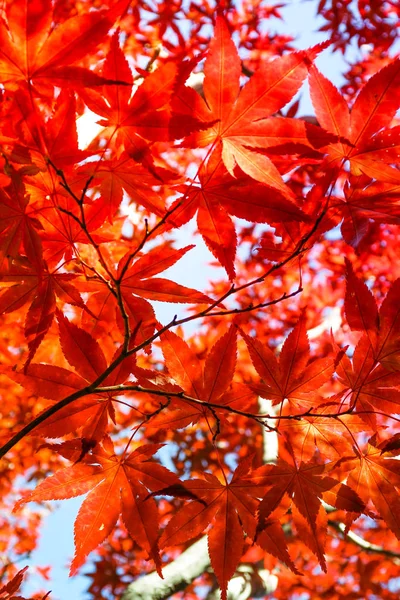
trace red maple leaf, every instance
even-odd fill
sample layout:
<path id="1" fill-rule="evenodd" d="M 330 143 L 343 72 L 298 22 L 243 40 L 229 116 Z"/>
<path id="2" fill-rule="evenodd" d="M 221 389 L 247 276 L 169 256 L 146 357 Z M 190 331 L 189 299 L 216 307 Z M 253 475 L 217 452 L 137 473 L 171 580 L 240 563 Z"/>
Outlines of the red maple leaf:
<path id="1" fill-rule="evenodd" d="M 123 521 L 131 537 L 149 553 L 161 577 L 161 563 L 158 547 L 158 512 L 154 499 L 149 496 L 149 492 L 154 492 L 179 482 L 178 478 L 164 467 L 148 459 L 162 446 L 154 444 L 143 445 L 129 454 L 116 455 L 111 440 L 105 437 L 102 445 L 97 444 L 83 456 L 79 441 L 52 447 L 66 457 L 77 462 L 69 467 L 60 470 L 37 486 L 35 490 L 25 495 L 16 505 L 15 511 L 24 503 L 32 501 L 60 500 L 75 497 L 89 492 L 78 513 L 75 523 L 75 555 L 71 565 L 71 576 L 75 573 L 84 562 L 87 555 L 106 539 L 116 525 L 120 512 Z"/>
<path id="2" fill-rule="evenodd" d="M 174 99 L 173 108 L 177 114 L 194 116 L 205 123 L 216 120 L 216 124 L 202 132 L 193 133 L 184 143 L 196 147 L 222 142 L 222 160 L 233 177 L 236 164 L 250 177 L 280 191 L 285 197 L 293 199 L 293 194 L 284 183 L 278 169 L 268 157 L 257 150 L 292 142 L 299 138 L 303 141 L 307 138 L 304 122 L 291 119 L 284 119 L 271 116 L 288 103 L 300 88 L 307 74 L 307 66 L 314 51 L 292 53 L 269 62 L 265 62 L 244 87 L 240 90 L 240 79 L 242 72 L 241 61 L 224 19 L 217 17 L 215 31 L 204 67 L 204 100 L 191 88 L 181 87 Z"/>
<path id="3" fill-rule="evenodd" d="M 44 262 L 42 271 L 39 275 L 25 260 L 20 259 L 12 264 L 7 274 L 2 277 L 3 282 L 10 282 L 14 283 L 0 294 L 0 314 L 4 314 L 14 312 L 29 302 L 30 304 L 26 317 L 24 331 L 29 351 L 25 367 L 30 363 L 41 343 L 51 326 L 56 311 L 57 299 L 88 311 L 78 291 L 73 284 L 78 275 L 71 273 L 60 273 L 56 270 L 50 272 Z"/>
<path id="4" fill-rule="evenodd" d="M 340 382 L 344 385 L 344 389 L 341 393 L 341 412 L 350 407 L 358 414 L 371 433 L 377 432 L 384 412 L 395 413 L 399 412 L 400 398 L 400 393 L 398 389 L 399 377 L 397 372 L 390 371 L 378 364 L 374 358 L 373 351 L 367 336 L 363 335 L 357 344 L 351 361 L 347 354 L 343 354 L 337 366 L 337 372 Z"/>
<path id="5" fill-rule="evenodd" d="M 120 281 L 121 293 L 129 319 L 131 331 L 137 331 L 136 342 L 141 343 L 153 334 L 156 324 L 155 314 L 152 306 L 146 299 L 165 302 L 182 303 L 204 303 L 208 304 L 214 302 L 209 297 L 191 288 L 186 287 L 166 279 L 153 276 L 172 266 L 194 246 L 187 246 L 179 250 L 171 248 L 170 244 L 166 243 L 151 250 L 144 256 L 137 258 L 131 265 L 131 253 L 129 252 L 119 261 L 117 277 Z M 121 318 L 118 316 L 118 322 L 122 332 L 124 327 Z"/>
<path id="6" fill-rule="evenodd" d="M 36 269 L 40 270 L 42 263 L 42 256 L 43 252 L 39 232 L 43 228 L 29 205 L 29 197 L 26 193 L 24 184 L 20 175 L 10 167 L 7 171 L 11 177 L 11 183 L 6 187 L 0 189 L 0 231 L 1 235 L 0 248 L 0 268 L 3 275 L 7 270 L 7 265 L 8 259 L 19 257 L 22 251 Z"/>
<path id="7" fill-rule="evenodd" d="M 346 101 L 332 83 L 321 74 L 315 66 L 310 67 L 310 91 L 317 119 L 322 127 L 339 137 L 341 141 L 326 146 L 327 158 L 323 163 L 322 168 L 335 169 L 341 167 L 348 161 L 352 176 L 345 188 L 345 201 L 338 204 L 344 216 L 342 233 L 347 242 L 357 246 L 368 230 L 368 218 L 385 223 L 399 222 L 398 191 L 400 180 L 399 171 L 392 166 L 398 159 L 400 127 L 389 128 L 400 103 L 400 60 L 396 59 L 369 79 L 358 95 L 350 111 Z M 363 177 L 364 183 L 358 181 L 359 177 L 367 175 L 369 184 L 374 179 L 387 185 L 369 189 Z M 390 194 L 390 190 L 394 190 L 394 197 Z"/>
<path id="8" fill-rule="evenodd" d="M 123 152 L 120 157 L 112 160 L 102 160 L 96 164 L 88 163 L 79 170 L 79 174 L 83 176 L 86 182 L 91 176 L 94 185 L 99 185 L 102 201 L 108 208 L 108 217 L 111 223 L 123 199 L 123 190 L 127 192 L 134 203 L 144 207 L 152 213 L 161 216 L 165 215 L 165 202 L 155 188 L 160 185 L 160 180 L 155 178 L 144 166 L 131 159 L 127 153 Z"/>
<path id="9" fill-rule="evenodd" d="M 314 65 L 310 69 L 310 91 L 317 118 L 322 127 L 341 138 L 341 142 L 334 144 L 326 150 L 329 154 L 328 165 L 342 164 L 349 159 L 352 173 L 356 175 L 363 173 L 372 178 L 391 183 L 399 183 L 400 179 L 397 171 L 390 166 L 398 152 L 398 142 L 399 128 L 388 129 L 397 111 L 400 98 L 400 60 L 396 59 L 369 79 L 358 95 L 350 112 L 348 105 L 343 97 L 331 82 L 322 75 Z"/>
<path id="10" fill-rule="evenodd" d="M 54 365 L 33 362 L 22 371 L 5 367 L 2 372 L 21 385 L 32 394 L 53 401 L 58 401 L 86 387 L 100 376 L 107 367 L 107 361 L 99 344 L 89 333 L 71 322 L 58 311 L 59 334 L 62 350 L 70 365 L 75 368 L 76 372 Z M 51 438 L 63 436 L 70 432 L 79 430 L 83 439 L 101 441 L 108 430 L 109 417 L 115 424 L 114 396 L 111 392 L 91 395 L 76 400 L 60 409 L 35 429 L 34 434 Z M 132 371 L 134 363 L 133 358 L 128 357 L 103 381 L 103 385 L 111 386 L 124 383 Z M 119 349 L 114 357 L 119 356 Z"/>
<path id="11" fill-rule="evenodd" d="M 400 187 L 399 183 L 389 183 L 377 181 L 371 183 L 371 179 L 366 176 L 355 176 L 350 174 L 348 180 L 345 184 L 343 191 L 345 198 L 338 206 L 344 218 L 340 231 L 347 242 L 356 248 L 371 228 L 371 222 L 400 224 Z"/>
<path id="12" fill-rule="evenodd" d="M 48 202 L 40 210 L 40 220 L 45 226 L 45 230 L 41 233 L 41 238 L 45 246 L 44 256 L 49 265 L 57 265 L 61 259 L 67 261 L 79 254 L 79 244 L 90 244 L 92 239 L 98 244 L 108 241 L 109 237 L 95 232 L 102 227 L 109 214 L 109 208 L 101 199 L 85 202 L 83 208 L 85 223 L 85 228 L 82 227 L 80 220 L 81 216 L 80 209 L 76 201 L 69 196 L 56 195 L 53 201 Z"/>
<path id="13" fill-rule="evenodd" d="M 244 338 L 247 344 L 253 364 L 263 381 L 263 384 L 251 384 L 251 388 L 262 397 L 271 400 L 273 405 L 288 401 L 290 405 L 290 411 L 299 414 L 307 411 L 320 403 L 322 399 L 316 392 L 323 384 L 329 380 L 334 371 L 334 364 L 331 357 L 321 358 L 310 362 L 310 349 L 305 326 L 305 319 L 303 315 L 294 329 L 285 341 L 280 354 L 279 361 L 271 350 L 257 340 L 243 333 Z"/>
<path id="14" fill-rule="evenodd" d="M 347 482 L 366 504 L 372 499 L 373 504 L 392 532 L 400 539 L 400 498 L 399 494 L 400 482 L 399 461 L 382 455 L 382 450 L 368 443 L 366 452 L 357 451 L 357 457 L 344 459 L 342 467 L 348 472 Z M 352 520 L 349 515 L 348 525 Z"/>
<path id="15" fill-rule="evenodd" d="M 223 471 L 221 479 L 209 473 L 204 473 L 204 479 L 194 479 L 182 482 L 185 490 L 198 499 L 184 506 L 169 522 L 160 540 L 161 547 L 178 545 L 200 534 L 211 524 L 208 534 L 208 545 L 211 563 L 221 589 L 221 600 L 227 599 L 227 584 L 234 573 L 243 553 L 244 539 L 244 532 L 253 540 L 255 536 L 257 523 L 256 514 L 263 488 L 258 481 L 258 471 L 251 471 L 252 456 L 239 463 L 229 483 Z M 278 558 L 297 574 L 296 569 L 291 561 L 281 527 L 276 520 L 271 519 L 266 525 L 266 533 L 257 541 L 266 551 Z M 163 490 L 162 493 L 186 497 L 176 485 Z"/>
<path id="16" fill-rule="evenodd" d="M 351 453 L 353 440 L 349 432 L 365 431 L 365 422 L 357 415 L 344 415 L 337 419 L 325 415 L 335 414 L 338 410 L 338 404 L 333 400 L 328 400 L 324 405 L 315 410 L 320 416 L 306 416 L 299 420 L 287 418 L 279 421 L 279 431 L 289 438 L 294 451 L 301 461 L 306 462 L 313 459 L 317 448 L 320 454 L 327 459 L 334 460 Z M 291 409 L 289 405 L 281 411 L 283 416 L 291 417 Z"/>
<path id="17" fill-rule="evenodd" d="M 160 378 L 159 374 L 135 369 L 134 373 L 141 384 L 147 387 L 165 391 L 168 396 L 168 390 L 176 394 L 180 391 L 194 399 L 193 401 L 176 398 L 172 399 L 171 410 L 165 410 L 149 422 L 149 428 L 169 427 L 180 428 L 192 423 L 196 423 L 200 418 L 205 418 L 211 431 L 213 429 L 211 420 L 217 418 L 224 423 L 229 412 L 222 410 L 218 410 L 218 405 L 245 410 L 254 400 L 254 395 L 244 384 L 232 383 L 235 370 L 237 349 L 236 342 L 236 328 L 233 324 L 228 331 L 218 340 L 208 353 L 204 366 L 183 339 L 169 331 L 161 334 L 161 345 L 169 377 L 167 380 Z M 211 407 L 206 404 L 210 403 Z"/>
<path id="18" fill-rule="evenodd" d="M 129 4 L 127 0 L 118 1 L 111 9 L 103 11 L 93 11 L 68 19 L 51 32 L 52 18 L 52 0 L 35 1 L 27 0 L 16 0 L 6 6 L 7 26 L 3 19 L 0 25 L 0 72 L 2 83 L 9 89 L 15 90 L 17 87 L 34 84 L 36 91 L 44 92 L 56 85 L 62 87 L 99 85 L 108 82 L 85 67 L 70 65 L 84 57 L 100 43 L 117 18 L 122 14 Z"/>
<path id="19" fill-rule="evenodd" d="M 326 511 L 322 509 L 321 500 L 337 508 L 356 513 L 363 512 L 364 504 L 355 491 L 348 486 L 331 477 L 323 476 L 326 465 L 318 465 L 313 461 L 306 463 L 296 461 L 291 447 L 288 443 L 286 452 L 282 452 L 286 460 L 279 458 L 276 465 L 266 465 L 260 468 L 253 474 L 253 478 L 258 480 L 260 484 L 269 487 L 262 499 L 259 509 L 259 521 L 258 528 L 261 532 L 264 527 L 264 521 L 280 514 L 285 504 L 280 505 L 285 494 L 291 499 L 291 507 L 293 519 L 296 527 L 303 540 L 317 557 L 322 569 L 326 572 L 326 564 L 324 556 L 324 543 L 326 534 L 327 522 Z"/>
<path id="20" fill-rule="evenodd" d="M 122 144 L 129 156 L 136 161 L 141 162 L 157 177 L 158 170 L 151 155 L 149 142 L 157 142 L 180 138 L 189 133 L 195 128 L 206 126 L 194 119 L 186 118 L 183 122 L 172 118 L 170 106 L 170 101 L 176 86 L 178 77 L 178 65 L 170 60 L 150 74 L 143 70 L 144 80 L 140 85 L 136 86 L 135 93 L 131 95 L 133 80 L 132 73 L 127 60 L 119 46 L 119 32 L 117 31 L 112 38 L 110 50 L 106 58 L 103 69 L 103 77 L 113 80 L 121 80 L 127 83 L 130 87 L 104 85 L 102 93 L 89 89 L 80 92 L 88 107 L 96 114 L 103 118 L 97 122 L 106 128 L 101 135 L 108 137 L 110 146 L 120 148 Z"/>
<path id="21" fill-rule="evenodd" d="M 199 231 L 207 246 L 227 272 L 231 280 L 235 278 L 235 272 L 234 263 L 237 244 L 235 225 L 229 215 L 259 223 L 269 223 L 293 221 L 308 221 L 308 216 L 292 202 L 285 197 L 281 192 L 253 180 L 239 168 L 234 169 L 234 177 L 229 173 L 223 163 L 219 146 L 213 153 L 207 163 L 202 165 L 199 174 L 200 186 L 192 185 L 184 191 L 184 197 L 177 200 L 171 207 L 171 214 L 167 221 L 178 228 L 192 218 L 197 210 L 197 222 Z"/>
<path id="22" fill-rule="evenodd" d="M 379 311 L 375 300 L 371 292 L 362 280 L 356 277 L 350 262 L 347 260 L 347 282 L 345 302 L 346 318 L 351 329 L 364 332 L 370 346 L 375 364 L 379 362 L 387 369 L 395 371 L 399 370 L 400 360 L 400 279 L 394 280 L 381 306 Z"/>

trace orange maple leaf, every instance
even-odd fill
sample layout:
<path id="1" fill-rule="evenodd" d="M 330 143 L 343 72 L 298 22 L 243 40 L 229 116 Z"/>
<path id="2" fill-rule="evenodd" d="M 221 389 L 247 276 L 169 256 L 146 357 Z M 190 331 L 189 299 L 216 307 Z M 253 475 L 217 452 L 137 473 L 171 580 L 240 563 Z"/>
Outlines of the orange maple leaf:
<path id="1" fill-rule="evenodd" d="M 328 164 L 334 166 L 349 159 L 352 173 L 356 175 L 363 173 L 374 179 L 395 184 L 400 182 L 399 172 L 389 165 L 398 157 L 398 142 L 399 128 L 388 129 L 398 109 L 400 97 L 400 60 L 396 59 L 370 78 L 358 95 L 350 112 L 346 101 L 333 84 L 321 74 L 315 66 L 310 67 L 310 91 L 317 118 L 322 127 L 343 139 L 339 142 L 327 148 L 329 155 Z"/>
<path id="2" fill-rule="evenodd" d="M 196 148 L 220 141 L 222 145 L 222 160 L 233 177 L 236 164 L 250 177 L 280 191 L 286 198 L 293 199 L 294 195 L 285 184 L 277 168 L 269 158 L 256 150 L 291 142 L 299 138 L 303 141 L 307 138 L 304 123 L 290 119 L 284 119 L 271 116 L 288 103 L 300 88 L 307 74 L 307 66 L 313 51 L 292 53 L 269 62 L 265 62 L 244 87 L 240 90 L 240 79 L 242 72 L 241 61 L 224 19 L 219 16 L 216 21 L 215 31 L 204 67 L 204 100 L 191 88 L 181 87 L 174 98 L 173 107 L 177 114 L 194 116 L 204 123 L 217 120 L 216 124 L 202 132 L 195 132 L 183 142 Z"/>
<path id="3" fill-rule="evenodd" d="M 197 222 L 199 231 L 207 246 L 227 272 L 232 281 L 235 277 L 235 270 L 234 265 L 237 243 L 235 227 L 230 215 L 253 222 L 262 223 L 270 223 L 294 221 L 308 221 L 309 217 L 297 206 L 279 191 L 253 180 L 240 169 L 236 168 L 233 176 L 227 171 L 222 159 L 220 146 L 218 146 L 206 164 L 203 164 L 199 172 L 199 185 L 192 185 L 184 190 L 184 198 L 179 198 L 170 208 L 171 213 L 167 222 L 179 227 L 192 218 L 197 210 Z"/>
<path id="4" fill-rule="evenodd" d="M 2 84 L 7 88 L 13 90 L 33 84 L 38 92 L 46 92 L 49 85 L 62 87 L 100 85 L 110 82 L 90 70 L 80 66 L 70 65 L 83 58 L 99 44 L 115 21 L 124 11 L 130 2 L 126 0 L 119 1 L 109 10 L 92 11 L 69 19 L 51 31 L 52 19 L 52 0 L 15 0 L 6 7 L 7 26 L 3 19 L 0 25 L 0 73 Z"/>
<path id="5" fill-rule="evenodd" d="M 70 460 L 77 461 L 74 465 L 60 470 L 40 483 L 35 490 L 25 495 L 15 506 L 15 511 L 24 503 L 32 501 L 60 500 L 75 497 L 89 492 L 78 513 L 75 523 L 75 555 L 71 565 L 71 576 L 84 564 L 86 556 L 107 538 L 115 526 L 120 515 L 131 537 L 145 550 L 154 561 L 161 577 L 161 563 L 158 547 L 158 512 L 154 499 L 148 494 L 179 482 L 178 478 L 164 467 L 148 459 L 162 446 L 155 444 L 144 445 L 128 454 L 116 455 L 111 440 L 105 437 L 102 445 L 97 444 L 82 456 L 82 448 L 79 440 L 51 447 Z"/>
<path id="6" fill-rule="evenodd" d="M 368 341 L 374 363 L 380 362 L 386 369 L 394 371 L 399 370 L 400 360 L 400 279 L 394 280 L 379 310 L 373 295 L 364 282 L 355 275 L 351 263 L 347 259 L 347 281 L 345 303 L 346 318 L 351 329 L 357 331 L 363 331 Z"/>
<path id="7" fill-rule="evenodd" d="M 290 409 L 292 414 L 302 413 L 319 404 L 322 400 L 316 392 L 323 384 L 329 380 L 334 371 L 333 359 L 329 357 L 314 360 L 310 362 L 310 349 L 305 326 L 305 319 L 304 314 L 285 341 L 278 361 L 275 355 L 269 348 L 258 341 L 243 333 L 242 334 L 247 344 L 253 364 L 263 381 L 261 384 L 251 384 L 251 388 L 262 397 L 271 400 L 274 406 L 287 400 L 290 404 Z"/>
<path id="8" fill-rule="evenodd" d="M 398 159 L 400 144 L 400 127 L 389 128 L 400 103 L 400 60 L 396 59 L 371 77 L 359 93 L 350 111 L 346 101 L 334 85 L 320 73 L 314 65 L 310 69 L 310 92 L 317 119 L 322 127 L 339 137 L 340 141 L 327 145 L 324 149 L 328 155 L 322 165 L 323 169 L 337 169 L 349 161 L 351 175 L 344 189 L 346 199 L 338 205 L 345 219 L 341 228 L 344 239 L 356 247 L 369 229 L 369 219 L 385 223 L 399 223 L 398 188 L 400 181 L 399 171 L 393 166 Z M 374 178 L 379 182 L 380 188 L 366 187 Z"/>
<path id="9" fill-rule="evenodd" d="M 210 473 L 204 473 L 204 479 L 195 479 L 183 482 L 184 489 L 198 499 L 184 506 L 169 522 L 160 540 L 161 547 L 178 545 L 200 534 L 211 524 L 208 534 L 208 545 L 211 563 L 221 589 L 221 599 L 226 600 L 228 583 L 235 571 L 243 552 L 244 540 L 244 532 L 253 540 L 255 536 L 257 523 L 256 514 L 263 488 L 257 478 L 252 478 L 257 471 L 251 471 L 252 456 L 241 461 L 234 473 L 229 484 L 224 472 L 222 481 Z M 262 537 L 258 543 L 268 552 L 278 558 L 296 573 L 298 573 L 290 558 L 282 530 L 277 521 L 271 519 L 266 526 L 268 533 Z M 162 493 L 186 497 L 176 485 L 163 490 Z"/>
<path id="10" fill-rule="evenodd" d="M 282 453 L 287 460 L 279 458 L 276 465 L 266 465 L 258 469 L 253 476 L 260 484 L 269 488 L 262 498 L 259 509 L 259 531 L 263 531 L 265 521 L 280 515 L 285 504 L 281 502 L 285 494 L 291 499 L 291 506 L 294 523 L 303 540 L 317 557 L 322 569 L 326 572 L 326 563 L 324 555 L 324 543 L 326 534 L 327 520 L 326 511 L 322 510 L 321 499 L 337 508 L 360 514 L 364 508 L 364 503 L 353 489 L 331 477 L 323 476 L 326 465 L 318 465 L 313 461 L 298 464 L 294 456 L 291 446 L 287 442 L 286 449 L 282 447 Z"/>
<path id="11" fill-rule="evenodd" d="M 348 484 L 360 497 L 366 504 L 371 500 L 391 531 L 400 539 L 400 498 L 399 494 L 400 482 L 400 466 L 398 460 L 382 455 L 384 451 L 372 445 L 372 438 L 365 452 L 357 452 L 358 456 L 351 458 L 344 458 L 342 467 L 350 472 L 347 479 Z M 349 526 L 352 520 L 349 515 L 348 522 Z"/>
<path id="12" fill-rule="evenodd" d="M 254 395 L 248 387 L 239 383 L 232 382 L 235 370 L 237 349 L 236 336 L 236 328 L 233 324 L 226 333 L 216 342 L 207 355 L 204 367 L 199 359 L 182 338 L 170 331 L 161 334 L 161 345 L 168 373 L 168 379 L 162 379 L 159 373 L 135 369 L 134 373 L 141 384 L 147 387 L 165 391 L 167 396 L 169 391 L 176 393 L 180 391 L 194 399 L 194 401 L 176 398 L 171 398 L 171 408 L 156 416 L 149 423 L 150 428 L 168 427 L 181 428 L 189 424 L 198 422 L 200 418 L 205 418 L 212 430 L 209 420 L 217 415 L 219 420 L 225 421 L 229 411 L 219 410 L 217 406 L 224 406 L 244 410 L 254 402 Z M 211 408 L 207 406 L 207 402 L 213 404 Z"/>
<path id="13" fill-rule="evenodd" d="M 53 401 L 58 401 L 85 388 L 104 372 L 107 366 L 107 361 L 99 344 L 89 333 L 71 322 L 58 311 L 57 317 L 59 325 L 60 343 L 65 357 L 76 372 L 54 365 L 39 363 L 32 363 L 21 371 L 11 368 L 3 367 L 2 372 L 34 395 Z M 62 436 L 79 429 L 83 439 L 101 441 L 107 432 L 109 417 L 115 424 L 115 413 L 113 403 L 113 393 L 94 394 L 78 399 L 57 411 L 34 430 L 34 434 L 52 438 Z M 133 357 L 126 357 L 120 364 L 102 383 L 109 386 L 125 383 L 132 371 L 134 363 Z M 114 360 L 118 357 L 120 351 L 116 350 Z"/>

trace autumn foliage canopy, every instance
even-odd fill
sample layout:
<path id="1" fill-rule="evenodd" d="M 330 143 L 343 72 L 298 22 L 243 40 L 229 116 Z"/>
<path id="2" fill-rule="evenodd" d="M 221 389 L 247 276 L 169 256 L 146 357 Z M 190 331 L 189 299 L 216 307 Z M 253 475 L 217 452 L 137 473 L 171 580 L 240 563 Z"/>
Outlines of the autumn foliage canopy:
<path id="1" fill-rule="evenodd" d="M 292 4 L 258 0 L 216 1 L 74 0 L 2 0 L 0 30 L 0 370 L 1 396 L 0 599 L 23 598 L 24 561 L 36 546 L 45 508 L 51 501 L 83 496 L 74 529 L 75 550 L 70 573 L 89 573 L 91 599 L 120 598 L 130 583 L 172 562 L 203 535 L 207 535 L 210 566 L 174 598 L 198 599 L 215 589 L 226 600 L 228 583 L 244 564 L 255 595 L 262 570 L 276 576 L 275 599 L 398 598 L 400 544 L 400 272 L 398 229 L 400 221 L 400 58 L 396 58 L 400 9 L 397 1 L 313 2 L 321 41 L 306 49 L 296 42 L 296 32 L 274 33 Z M 344 65 L 342 78 L 317 66 L 322 56 L 333 54 Z M 35 598 L 52 598 L 47 565 L 36 565 L 44 581 Z M 77 138 L 91 114 L 90 139 Z"/>

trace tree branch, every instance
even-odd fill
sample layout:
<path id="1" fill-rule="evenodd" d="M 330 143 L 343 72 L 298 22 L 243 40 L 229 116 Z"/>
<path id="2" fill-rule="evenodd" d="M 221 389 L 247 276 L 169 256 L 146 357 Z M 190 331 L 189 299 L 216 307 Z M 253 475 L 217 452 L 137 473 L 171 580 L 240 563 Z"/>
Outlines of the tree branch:
<path id="1" fill-rule="evenodd" d="M 336 521 L 329 520 L 328 523 L 331 527 L 342 533 L 349 540 L 364 550 L 368 552 L 380 554 L 384 555 L 391 558 L 397 559 L 395 564 L 400 564 L 400 552 L 393 551 L 369 542 L 365 540 L 361 537 L 355 533 L 351 531 L 346 532 L 346 528 L 344 524 Z"/>
<path id="2" fill-rule="evenodd" d="M 206 570 L 210 567 L 210 561 L 208 553 L 207 540 L 205 535 L 187 549 L 177 558 L 163 569 L 164 579 L 160 578 L 156 571 L 138 579 L 130 585 L 124 593 L 121 600 L 163 600 L 168 598 L 173 594 L 184 589 Z"/>

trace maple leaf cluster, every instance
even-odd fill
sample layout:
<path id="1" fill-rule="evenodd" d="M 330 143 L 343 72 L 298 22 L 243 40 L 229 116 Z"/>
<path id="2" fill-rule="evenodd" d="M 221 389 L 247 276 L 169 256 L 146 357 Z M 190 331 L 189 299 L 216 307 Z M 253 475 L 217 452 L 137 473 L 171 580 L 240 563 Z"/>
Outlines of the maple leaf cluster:
<path id="1" fill-rule="evenodd" d="M 185 598 L 197 598 L 199 584 L 227 599 L 229 581 L 247 564 L 254 595 L 263 569 L 277 578 L 274 597 L 391 598 L 400 550 L 400 432 L 400 274 L 398 250 L 400 184 L 399 157 L 400 59 L 391 53 L 399 13 L 397 3 L 358 2 L 358 11 L 369 23 L 356 23 L 351 3 L 341 2 L 338 10 L 321 0 L 318 10 L 327 23 L 320 30 L 336 34 L 307 49 L 294 49 L 294 37 L 264 34 L 264 23 L 283 18 L 284 4 L 266 5 L 262 1 L 181 3 L 110 0 L 101 3 L 58 0 L 6 0 L 0 19 L 0 253 L 1 509 L 0 550 L 4 560 L 0 598 L 16 598 L 26 570 L 16 566 L 35 549 L 43 513 L 25 505 L 85 496 L 74 525 L 75 551 L 70 573 L 74 575 L 95 552 L 90 592 L 94 598 L 123 595 L 126 583 L 155 570 L 159 575 L 200 536 L 207 535 L 211 570 L 186 583 Z M 344 50 L 350 35 L 375 47 L 370 57 L 350 67 L 341 91 L 316 67 L 317 58 L 331 46 Z M 211 264 L 209 284 L 199 291 L 195 271 L 181 284 L 163 272 L 173 268 L 179 280 L 196 250 Z M 86 146 L 78 137 L 78 128 L 93 113 L 99 126 Z M 307 81 L 313 115 L 301 116 L 299 97 Z M 47 568 L 36 567 L 46 580 Z"/>

